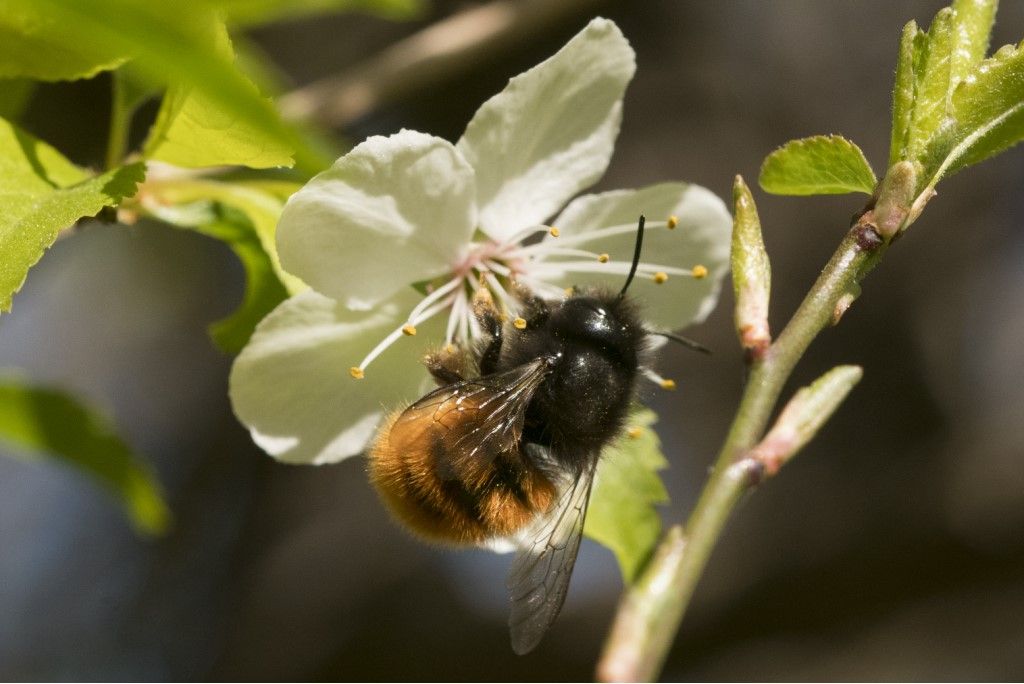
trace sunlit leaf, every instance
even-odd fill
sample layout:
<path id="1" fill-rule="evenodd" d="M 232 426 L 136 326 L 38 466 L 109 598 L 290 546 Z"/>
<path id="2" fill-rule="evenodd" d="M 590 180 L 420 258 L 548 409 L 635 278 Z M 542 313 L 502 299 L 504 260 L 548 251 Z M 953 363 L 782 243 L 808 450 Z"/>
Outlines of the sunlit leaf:
<path id="1" fill-rule="evenodd" d="M 45 17 L 54 40 L 90 50 L 102 48 L 114 54 L 132 56 L 137 72 L 154 84 L 185 84 L 201 92 L 205 102 L 219 112 L 213 126 L 231 124 L 260 134 L 258 146 L 268 151 L 290 148 L 293 135 L 281 120 L 275 109 L 263 98 L 225 55 L 216 38 L 219 22 L 216 6 L 198 0 L 186 4 L 145 0 L 4 0 L 13 3 L 22 11 Z"/>
<path id="2" fill-rule="evenodd" d="M 934 172 L 933 183 L 943 176 L 948 176 L 965 167 L 977 163 L 1018 143 L 1024 138 L 1024 47 L 1005 46 L 989 59 L 984 61 L 966 78 L 953 95 L 952 112 L 955 123 L 945 138 L 935 140 L 926 157 L 926 170 Z"/>
<path id="3" fill-rule="evenodd" d="M 159 534 L 167 529 L 171 518 L 160 487 L 152 471 L 117 434 L 110 421 L 74 398 L 58 390 L 33 387 L 11 377 L 0 378 L 0 441 L 17 448 L 17 454 L 31 460 L 53 458 L 79 469 L 94 479 L 117 497 L 134 527 L 144 534 Z"/>
<path id="4" fill-rule="evenodd" d="M 633 580 L 651 555 L 660 535 L 661 520 L 653 505 L 669 500 L 658 471 L 667 467 L 668 463 L 661 451 L 660 441 L 651 427 L 656 420 L 654 412 L 647 409 L 639 409 L 628 418 L 628 432 L 618 442 L 604 450 L 597 472 L 584 531 L 587 536 L 612 550 L 617 558 L 623 577 L 627 583 Z"/>
<path id="5" fill-rule="evenodd" d="M 10 311 L 12 295 L 20 289 L 28 271 L 55 240 L 59 232 L 82 218 L 96 215 L 102 208 L 118 204 L 122 199 L 135 193 L 137 183 L 143 179 L 145 169 L 139 164 L 118 168 L 96 177 L 89 177 L 86 172 L 76 167 L 51 147 L 18 129 L 4 120 L 0 120 L 0 201 L 5 210 L 0 215 L 0 311 Z"/>
<path id="6" fill-rule="evenodd" d="M 114 68 L 125 61 L 129 55 L 123 46 L 106 44 L 92 40 L 85 33 L 75 36 L 75 27 L 66 26 L 60 17 L 40 10 L 32 0 L 3 0 L 0 4 L 0 78 L 20 77 L 48 81 L 88 78 L 102 71 Z"/>
<path id="7" fill-rule="evenodd" d="M 786 195 L 840 194 L 854 192 L 873 193 L 877 180 L 862 152 L 855 144 L 839 136 L 817 136 L 789 142 L 769 155 L 762 165 L 759 181 L 762 188 L 767 192 Z"/>
<path id="8" fill-rule="evenodd" d="M 144 157 L 191 168 L 226 165 L 241 165 L 257 168 L 289 166 L 293 163 L 291 145 L 273 136 L 268 136 L 252 122 L 224 110 L 219 100 L 195 86 L 185 83 L 177 83 L 168 90 L 143 150 Z M 214 45 L 223 61 L 233 63 L 234 53 L 225 27 L 219 20 L 208 27 L 208 43 Z M 238 77 L 253 100 L 262 100 L 254 85 L 239 73 Z M 265 106 L 270 107 L 269 102 L 263 100 Z"/>
<path id="9" fill-rule="evenodd" d="M 918 159 L 927 143 L 940 128 L 946 119 L 950 97 L 955 84 L 953 68 L 953 57 L 957 43 L 957 34 L 954 23 L 956 14 L 949 8 L 945 8 L 937 13 L 927 33 L 918 35 L 920 43 L 918 61 L 919 65 L 915 67 L 915 95 L 913 111 L 907 137 L 905 153 L 907 159 Z"/>
<path id="10" fill-rule="evenodd" d="M 937 13 L 927 33 L 920 31 L 913 21 L 906 26 L 901 40 L 893 100 L 893 129 L 890 153 L 890 166 L 901 160 L 915 161 L 925 156 L 935 156 L 935 149 L 955 145 L 951 130 L 954 114 L 953 96 L 959 85 L 974 71 L 986 54 L 997 5 L 997 0 L 954 0 L 951 6 Z"/>
<path id="11" fill-rule="evenodd" d="M 997 0 L 953 0 L 952 7 L 956 15 L 955 28 L 957 35 L 957 45 L 953 59 L 953 70 L 954 78 L 958 83 L 964 78 L 985 58 L 998 4 Z"/>
<path id="12" fill-rule="evenodd" d="M 923 43 L 921 31 L 913 20 L 904 27 L 900 43 L 893 92 L 893 115 L 889 167 L 906 157 L 906 144 L 914 108 L 916 85 L 915 67 L 920 61 L 920 54 Z"/>

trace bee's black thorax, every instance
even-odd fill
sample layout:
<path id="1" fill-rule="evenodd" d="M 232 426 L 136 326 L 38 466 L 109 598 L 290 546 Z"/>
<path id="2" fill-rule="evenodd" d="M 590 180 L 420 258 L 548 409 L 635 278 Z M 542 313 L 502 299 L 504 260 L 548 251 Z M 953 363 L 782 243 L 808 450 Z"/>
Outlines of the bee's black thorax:
<path id="1" fill-rule="evenodd" d="M 529 320 L 525 330 L 509 330 L 500 363 L 502 369 L 514 367 L 540 357 L 551 359 L 551 370 L 536 392 L 527 409 L 523 440 L 548 447 L 560 464 L 577 473 L 599 455 L 601 451 L 621 430 L 634 394 L 634 387 L 643 352 L 646 335 L 631 302 L 615 295 L 586 294 L 574 296 Z"/>

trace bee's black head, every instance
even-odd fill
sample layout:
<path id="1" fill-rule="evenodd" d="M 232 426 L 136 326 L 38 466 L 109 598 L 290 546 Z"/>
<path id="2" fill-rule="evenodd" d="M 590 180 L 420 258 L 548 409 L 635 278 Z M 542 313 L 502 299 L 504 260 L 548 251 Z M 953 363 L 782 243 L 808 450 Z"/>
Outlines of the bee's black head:
<path id="1" fill-rule="evenodd" d="M 646 333 L 630 300 L 614 295 L 596 293 L 574 295 L 552 311 L 546 328 L 564 344 L 591 348 L 632 368 L 636 367 Z"/>

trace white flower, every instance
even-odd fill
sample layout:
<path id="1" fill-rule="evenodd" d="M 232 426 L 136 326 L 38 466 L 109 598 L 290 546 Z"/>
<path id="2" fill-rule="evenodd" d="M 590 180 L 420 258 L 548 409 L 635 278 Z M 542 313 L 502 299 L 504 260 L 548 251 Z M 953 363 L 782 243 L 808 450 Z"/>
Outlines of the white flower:
<path id="1" fill-rule="evenodd" d="M 290 198 L 279 221 L 277 240 L 282 265 L 312 288 L 282 303 L 260 325 L 232 368 L 230 394 L 237 414 L 260 446 L 280 461 L 326 464 L 362 452 L 383 414 L 419 396 L 428 385 L 420 359 L 428 348 L 468 341 L 479 333 L 469 305 L 474 290 L 484 284 L 514 318 L 516 304 L 509 295 L 509 284 L 516 280 L 543 297 L 562 297 L 569 286 L 597 284 L 618 288 L 631 261 L 638 215 L 648 215 L 643 261 L 630 293 L 644 304 L 651 330 L 673 330 L 703 319 L 712 308 L 727 264 L 731 219 L 722 201 L 701 186 L 675 183 L 583 196 L 571 201 L 552 223 L 544 223 L 572 197 L 598 180 L 608 166 L 620 125 L 623 93 L 635 70 L 634 53 L 614 22 L 597 18 L 550 59 L 511 80 L 505 90 L 482 105 L 457 144 L 414 131 L 367 139 Z"/>

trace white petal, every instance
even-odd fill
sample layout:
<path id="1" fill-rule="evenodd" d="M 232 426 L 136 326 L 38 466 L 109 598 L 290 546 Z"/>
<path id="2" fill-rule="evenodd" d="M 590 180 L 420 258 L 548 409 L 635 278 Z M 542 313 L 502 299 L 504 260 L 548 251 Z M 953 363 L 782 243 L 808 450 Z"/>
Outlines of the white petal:
<path id="1" fill-rule="evenodd" d="M 472 119 L 457 146 L 476 171 L 481 230 L 499 240 L 520 229 L 537 224 L 551 216 L 575 194 L 597 181 L 608 166 L 621 120 L 621 102 L 625 88 L 635 72 L 635 54 L 617 26 L 607 19 L 595 19 L 552 57 L 510 81 L 506 89 L 483 104 Z"/>
<path id="2" fill-rule="evenodd" d="M 432 278 L 448 271 L 468 242 L 476 224 L 474 171 L 450 142 L 424 134 L 406 130 L 389 137 L 371 136 L 292 196 L 283 210 L 276 234 L 282 266 L 316 290 L 353 308 L 365 309 L 411 283 Z"/>
<path id="3" fill-rule="evenodd" d="M 664 183 L 636 190 L 622 190 L 580 197 L 571 203 L 556 221 L 562 238 L 546 238 L 554 248 L 566 237 L 618 225 L 635 226 L 640 214 L 645 214 L 649 223 L 663 222 L 671 215 L 678 216 L 679 224 L 673 231 L 663 227 L 649 228 L 645 232 L 641 262 L 688 270 L 699 263 L 708 269 L 708 276 L 700 280 L 684 276 L 670 276 L 666 282 L 657 285 L 650 277 L 636 277 L 628 292 L 643 308 L 645 318 L 653 329 L 666 331 L 679 329 L 702 320 L 711 312 L 717 300 L 722 276 L 728 271 L 732 219 L 722 200 L 702 186 L 678 183 Z M 612 261 L 631 262 L 636 236 L 635 229 L 616 236 L 589 240 L 573 245 L 597 253 L 608 253 Z M 598 285 L 617 290 L 624 284 L 625 276 L 594 273 L 568 273 L 552 282 L 561 287 L 580 285 Z M 552 256 L 549 261 L 564 260 Z"/>
<path id="4" fill-rule="evenodd" d="M 255 441 L 273 457 L 288 463 L 320 464 L 331 463 L 362 452 L 384 414 L 420 396 L 427 376 L 420 360 L 426 349 L 443 343 L 443 320 L 436 318 L 421 324 L 415 337 L 403 337 L 373 362 L 362 380 L 356 380 L 348 373 L 377 342 L 399 325 L 421 297 L 409 286 L 368 312 L 353 312 L 340 303 L 309 290 L 281 303 L 260 325 L 233 365 L 230 380 L 230 394 L 237 418 L 249 428 Z"/>

